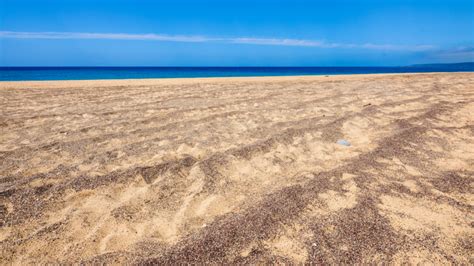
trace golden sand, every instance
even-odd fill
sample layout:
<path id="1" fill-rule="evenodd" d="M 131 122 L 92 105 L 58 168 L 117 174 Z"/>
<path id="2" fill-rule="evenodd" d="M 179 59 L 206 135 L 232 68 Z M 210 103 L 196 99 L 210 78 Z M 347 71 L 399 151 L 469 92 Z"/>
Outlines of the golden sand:
<path id="1" fill-rule="evenodd" d="M 474 237 L 474 73 L 374 75 L 339 76 L 89 81 L 0 82 L 0 264 L 85 262 L 90 263 L 244 263 L 267 262 L 359 263 L 380 262 L 407 263 L 473 263 Z M 347 140 L 351 146 L 338 145 L 337 140 Z"/>

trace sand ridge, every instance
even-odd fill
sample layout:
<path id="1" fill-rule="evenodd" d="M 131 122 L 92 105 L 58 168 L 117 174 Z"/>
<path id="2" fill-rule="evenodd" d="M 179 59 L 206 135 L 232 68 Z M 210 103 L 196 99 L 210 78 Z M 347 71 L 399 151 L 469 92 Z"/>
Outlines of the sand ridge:
<path id="1" fill-rule="evenodd" d="M 473 245 L 474 101 L 474 74 L 470 73 L 423 74 L 196 79 L 32 82 L 0 82 L 0 236 L 1 262 L 14 264 L 59 262 L 108 263 L 243 263 L 268 262 L 359 263 L 382 262 L 405 263 L 473 263 Z M 352 144 L 348 147 L 336 144 L 338 139 L 346 139 Z"/>

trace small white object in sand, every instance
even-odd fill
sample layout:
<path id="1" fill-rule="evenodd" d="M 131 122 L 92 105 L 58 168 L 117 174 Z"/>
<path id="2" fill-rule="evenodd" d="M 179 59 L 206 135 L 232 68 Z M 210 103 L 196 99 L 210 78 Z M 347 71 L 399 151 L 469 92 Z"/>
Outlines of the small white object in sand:
<path id="1" fill-rule="evenodd" d="M 337 141 L 337 144 L 347 146 L 351 146 L 350 142 L 346 141 L 348 140 L 341 139 Z"/>

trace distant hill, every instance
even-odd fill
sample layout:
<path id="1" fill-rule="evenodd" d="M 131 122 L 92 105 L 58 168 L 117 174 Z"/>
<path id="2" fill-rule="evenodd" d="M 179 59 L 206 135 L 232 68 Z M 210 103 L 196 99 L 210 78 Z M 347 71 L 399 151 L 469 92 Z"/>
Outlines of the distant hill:
<path id="1" fill-rule="evenodd" d="M 419 68 L 431 68 L 436 69 L 451 70 L 455 70 L 464 71 L 462 70 L 470 71 L 474 71 L 474 62 L 462 62 L 458 63 L 450 63 L 442 64 L 444 63 L 428 64 L 417 64 L 408 66 L 408 67 Z"/>

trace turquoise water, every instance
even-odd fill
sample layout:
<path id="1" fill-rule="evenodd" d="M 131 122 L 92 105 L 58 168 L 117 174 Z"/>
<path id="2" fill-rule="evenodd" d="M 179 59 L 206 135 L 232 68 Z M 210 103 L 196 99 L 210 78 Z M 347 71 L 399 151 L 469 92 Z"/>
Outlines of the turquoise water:
<path id="1" fill-rule="evenodd" d="M 257 76 L 279 76 L 302 75 L 322 75 L 355 74 L 392 73 L 408 73 L 441 72 L 474 71 L 474 64 L 458 64 L 454 65 L 440 65 L 397 67 L 0 67 L 0 81 L 7 81 L 46 80 L 76 80 L 99 79 L 131 79 L 154 78 L 181 78 L 204 77 L 234 77 Z"/>

